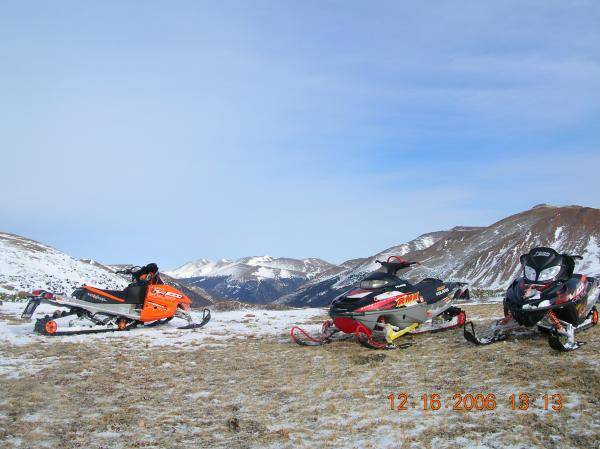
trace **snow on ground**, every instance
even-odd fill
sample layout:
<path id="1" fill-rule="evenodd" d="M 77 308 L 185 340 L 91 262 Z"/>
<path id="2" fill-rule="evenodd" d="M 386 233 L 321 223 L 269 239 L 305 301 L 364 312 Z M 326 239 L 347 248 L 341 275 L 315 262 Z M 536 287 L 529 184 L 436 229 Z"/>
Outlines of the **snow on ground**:
<path id="1" fill-rule="evenodd" d="M 140 339 L 154 346 L 169 345 L 186 345 L 198 343 L 206 339 L 215 340 L 244 339 L 248 337 L 276 336 L 290 329 L 294 324 L 304 322 L 325 313 L 323 309 L 261 310 L 247 309 L 212 313 L 211 321 L 203 328 L 192 330 L 185 330 L 176 328 L 186 324 L 184 321 L 176 319 L 159 327 L 138 327 L 125 332 L 114 332 L 50 337 L 63 342 L 85 342 L 96 340 L 122 339 L 125 337 L 134 344 L 138 344 Z M 58 308 L 44 303 L 38 307 L 30 322 L 20 322 L 19 318 L 25 306 L 26 302 L 4 302 L 0 307 L 0 313 L 16 320 L 11 322 L 0 319 L 0 342 L 10 343 L 14 345 L 24 345 L 49 338 L 33 333 L 33 327 L 35 320 L 53 312 Z M 195 322 L 200 322 L 202 318 L 202 311 L 191 311 Z"/>

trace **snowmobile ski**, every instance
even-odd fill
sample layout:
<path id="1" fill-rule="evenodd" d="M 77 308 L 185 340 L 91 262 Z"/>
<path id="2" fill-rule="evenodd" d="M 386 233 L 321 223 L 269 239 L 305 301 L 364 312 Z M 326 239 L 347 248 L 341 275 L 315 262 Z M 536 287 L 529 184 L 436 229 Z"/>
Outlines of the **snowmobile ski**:
<path id="1" fill-rule="evenodd" d="M 302 346 L 321 346 L 330 343 L 335 340 L 341 340 L 352 336 L 339 337 L 340 330 L 332 326 L 332 322 L 330 320 L 326 320 L 322 325 L 321 331 L 318 336 L 311 335 L 305 330 L 298 326 L 293 326 L 290 331 L 291 340 Z"/>
<path id="2" fill-rule="evenodd" d="M 463 334 L 466 340 L 477 345 L 487 345 L 506 340 L 509 336 L 509 334 L 505 334 L 495 333 L 489 337 L 478 337 L 475 331 L 474 325 L 472 321 L 464 323 L 463 330 Z M 470 330 L 467 328 L 470 327 Z"/>
<path id="3" fill-rule="evenodd" d="M 209 322 L 211 318 L 211 314 L 209 309 L 205 308 L 204 310 L 203 308 L 203 315 L 202 319 L 200 323 L 193 323 L 193 321 L 189 315 L 188 313 L 186 320 L 187 318 L 188 320 L 188 324 L 184 326 L 178 327 L 178 329 L 196 329 L 201 328 L 207 324 Z M 176 316 L 180 316 L 177 314 L 176 312 Z"/>

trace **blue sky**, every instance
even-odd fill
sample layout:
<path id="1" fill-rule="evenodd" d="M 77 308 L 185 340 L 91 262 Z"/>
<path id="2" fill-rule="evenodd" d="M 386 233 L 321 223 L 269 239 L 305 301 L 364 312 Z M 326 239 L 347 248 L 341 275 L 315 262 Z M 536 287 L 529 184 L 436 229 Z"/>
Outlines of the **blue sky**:
<path id="1" fill-rule="evenodd" d="M 40 2 L 5 1 L 0 4 L 0 142 L 2 153 L 0 229 L 47 242 L 77 257 L 91 257 L 108 263 L 156 261 L 167 269 L 200 257 L 215 258 L 265 254 L 295 257 L 321 257 L 335 262 L 368 255 L 426 232 L 461 225 L 484 225 L 542 202 L 600 207 L 600 3 L 595 1 L 391 2 L 327 1 L 177 2 Z"/>

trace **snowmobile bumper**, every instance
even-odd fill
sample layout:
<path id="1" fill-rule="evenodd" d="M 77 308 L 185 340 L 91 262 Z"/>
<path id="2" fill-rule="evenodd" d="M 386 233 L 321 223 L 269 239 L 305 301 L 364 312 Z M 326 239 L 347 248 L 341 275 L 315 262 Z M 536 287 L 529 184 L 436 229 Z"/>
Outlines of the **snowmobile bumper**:
<path id="1" fill-rule="evenodd" d="M 381 311 L 365 312 L 339 312 L 330 313 L 334 325 L 339 329 L 345 333 L 354 333 L 358 325 L 362 325 L 371 330 L 375 329 L 378 319 L 381 314 Z"/>

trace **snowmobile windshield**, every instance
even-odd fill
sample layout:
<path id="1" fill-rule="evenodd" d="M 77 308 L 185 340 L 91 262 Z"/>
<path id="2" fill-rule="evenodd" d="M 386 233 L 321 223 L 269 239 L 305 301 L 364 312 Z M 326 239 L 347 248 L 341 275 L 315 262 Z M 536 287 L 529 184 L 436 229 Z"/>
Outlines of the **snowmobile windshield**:
<path id="1" fill-rule="evenodd" d="M 368 279 L 361 281 L 360 286 L 361 288 L 366 289 L 376 289 L 381 288 L 389 284 L 389 281 L 384 279 Z"/>
<path id="2" fill-rule="evenodd" d="M 525 281 L 531 283 L 546 283 L 551 282 L 557 279 L 561 273 L 566 273 L 568 271 L 565 266 L 565 257 L 551 248 L 539 247 L 533 249 L 528 254 L 521 256 L 521 262 L 523 265 L 523 273 Z"/>
<path id="3" fill-rule="evenodd" d="M 378 289 L 394 283 L 398 281 L 397 277 L 392 277 L 388 274 L 380 271 L 375 271 L 366 278 L 362 280 L 360 284 L 360 288 L 365 289 Z"/>

